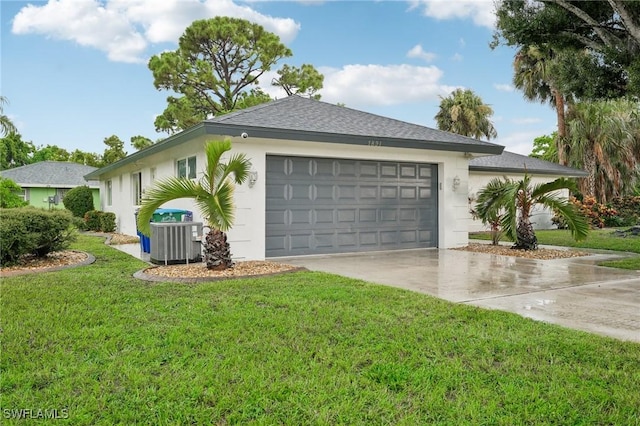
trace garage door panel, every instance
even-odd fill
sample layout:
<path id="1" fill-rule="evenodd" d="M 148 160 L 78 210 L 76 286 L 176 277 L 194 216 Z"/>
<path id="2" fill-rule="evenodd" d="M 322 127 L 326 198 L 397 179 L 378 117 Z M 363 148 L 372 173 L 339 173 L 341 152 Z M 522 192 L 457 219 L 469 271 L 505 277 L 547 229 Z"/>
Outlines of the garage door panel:
<path id="1" fill-rule="evenodd" d="M 370 178 L 379 179 L 379 163 L 375 162 L 369 162 L 363 161 L 359 163 L 359 169 L 358 178 Z"/>
<path id="2" fill-rule="evenodd" d="M 336 166 L 335 168 L 336 176 L 341 179 L 345 179 L 356 180 L 352 178 L 357 177 L 357 168 L 355 163 L 353 162 L 336 161 Z"/>
<path id="3" fill-rule="evenodd" d="M 334 217 L 336 212 L 332 209 L 315 209 L 314 212 L 315 219 L 313 224 L 333 224 L 335 220 Z"/>
<path id="4" fill-rule="evenodd" d="M 437 206 L 435 198 L 437 186 L 435 178 L 437 165 L 334 159 L 267 156 L 266 197 L 267 210 L 266 217 L 266 256 L 279 256 L 424 247 L 435 247 L 437 232 Z"/>

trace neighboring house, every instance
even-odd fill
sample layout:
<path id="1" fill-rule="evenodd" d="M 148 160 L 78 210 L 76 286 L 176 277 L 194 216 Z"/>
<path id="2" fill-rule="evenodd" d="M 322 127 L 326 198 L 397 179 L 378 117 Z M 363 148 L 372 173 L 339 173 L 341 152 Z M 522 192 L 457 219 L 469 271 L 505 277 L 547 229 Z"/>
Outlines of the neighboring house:
<path id="1" fill-rule="evenodd" d="M 51 208 L 64 208 L 62 200 L 67 191 L 75 187 L 85 185 L 89 186 L 92 190 L 95 208 L 99 209 L 100 203 L 99 184 L 98 180 L 86 181 L 84 176 L 97 170 L 98 168 L 71 162 L 43 161 L 11 169 L 0 171 L 0 176 L 12 180 L 22 188 L 22 198 L 34 207 Z"/>
<path id="2" fill-rule="evenodd" d="M 546 161 L 506 151 L 500 155 L 479 157 L 469 160 L 469 183 L 468 187 L 469 205 L 470 210 L 474 208 L 478 192 L 494 178 L 507 178 L 517 180 L 521 180 L 526 172 L 530 177 L 533 185 L 550 182 L 560 177 L 583 177 L 588 176 L 586 172 Z M 551 229 L 555 227 L 552 223 L 553 212 L 536 206 L 532 212 L 532 221 L 535 229 Z M 470 233 L 490 229 L 478 219 L 472 218 L 469 228 Z M 568 190 L 563 190 L 561 195 L 568 196 Z"/>
<path id="3" fill-rule="evenodd" d="M 247 154 L 252 164 L 252 178 L 235 190 L 235 225 L 229 232 L 232 253 L 236 259 L 263 259 L 267 257 L 430 247 L 450 248 L 467 245 L 468 240 L 469 210 L 468 203 L 469 157 L 502 154 L 503 146 L 297 96 L 285 98 L 207 120 L 112 164 L 88 174 L 86 179 L 100 179 L 102 210 L 116 213 L 119 232 L 136 235 L 135 214 L 146 190 L 155 180 L 170 176 L 200 177 L 205 163 L 203 145 L 208 141 L 230 138 L 234 151 Z M 195 221 L 202 221 L 199 212 L 192 200 L 176 200 L 163 207 L 193 210 Z"/>

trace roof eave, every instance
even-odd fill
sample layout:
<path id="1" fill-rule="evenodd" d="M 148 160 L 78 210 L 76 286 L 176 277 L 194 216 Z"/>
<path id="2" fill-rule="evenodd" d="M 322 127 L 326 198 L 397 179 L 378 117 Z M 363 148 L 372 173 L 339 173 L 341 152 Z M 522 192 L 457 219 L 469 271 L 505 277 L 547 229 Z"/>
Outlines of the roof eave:
<path id="1" fill-rule="evenodd" d="M 259 138 L 287 140 L 304 140 L 304 141 L 379 147 L 382 146 L 398 148 L 429 149 L 444 151 L 463 152 L 486 154 L 501 154 L 504 149 L 503 146 L 489 143 L 483 144 L 446 142 L 440 141 L 399 138 L 376 137 L 361 135 L 353 135 L 322 132 L 267 128 L 258 126 L 249 126 L 243 125 L 205 122 L 206 133 L 236 136 L 246 133 L 248 138 L 254 137 Z"/>
<path id="2" fill-rule="evenodd" d="M 499 173 L 525 173 L 543 175 L 574 177 L 585 177 L 589 175 L 585 172 L 577 169 L 573 170 L 561 171 L 557 170 L 535 169 L 511 168 L 480 166 L 475 166 L 469 165 L 469 171 L 473 171 Z"/>
<path id="3" fill-rule="evenodd" d="M 151 154 L 158 153 L 175 146 L 189 139 L 203 135 L 206 133 L 204 123 L 201 122 L 177 134 L 171 136 L 161 141 L 146 148 L 136 152 L 118 161 L 96 170 L 84 176 L 85 180 L 99 180 L 100 176 L 119 168 L 137 161 Z"/>

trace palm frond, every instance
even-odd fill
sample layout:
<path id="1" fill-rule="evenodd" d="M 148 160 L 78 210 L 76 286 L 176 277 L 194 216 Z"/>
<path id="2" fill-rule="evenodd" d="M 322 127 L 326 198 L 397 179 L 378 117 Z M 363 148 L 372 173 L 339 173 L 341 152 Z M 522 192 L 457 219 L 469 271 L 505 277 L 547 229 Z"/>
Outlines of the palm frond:
<path id="1" fill-rule="evenodd" d="M 543 183 L 535 185 L 532 191 L 532 197 L 538 197 L 542 195 L 561 190 L 566 189 L 570 190 L 575 192 L 577 190 L 576 186 L 576 182 L 572 179 L 564 178 L 559 178 L 551 182 Z"/>
<path id="2" fill-rule="evenodd" d="M 541 196 L 537 199 L 537 203 L 542 205 L 554 211 L 562 217 L 571 233 L 572 237 L 577 241 L 583 240 L 588 236 L 589 230 L 589 224 L 587 219 L 579 210 L 576 206 L 565 199 L 561 198 L 554 194 L 546 194 Z"/>
<path id="3" fill-rule="evenodd" d="M 181 198 L 194 198 L 200 191 L 199 185 L 187 178 L 181 178 L 171 177 L 166 179 L 160 180 L 151 188 L 147 191 L 142 201 L 142 206 L 138 212 L 137 221 L 138 228 L 144 235 L 150 235 L 150 227 L 149 223 L 156 209 L 160 208 L 164 204 L 169 201 Z"/>

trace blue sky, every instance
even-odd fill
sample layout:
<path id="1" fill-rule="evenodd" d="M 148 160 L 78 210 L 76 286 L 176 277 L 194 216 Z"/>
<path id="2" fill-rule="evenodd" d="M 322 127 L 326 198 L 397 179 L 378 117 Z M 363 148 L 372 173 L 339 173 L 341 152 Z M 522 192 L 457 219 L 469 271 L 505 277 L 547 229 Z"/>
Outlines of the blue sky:
<path id="1" fill-rule="evenodd" d="M 165 108 L 168 92 L 155 90 L 147 62 L 152 55 L 176 48 L 178 38 L 193 20 L 222 15 L 249 19 L 276 33 L 294 54 L 282 62 L 298 66 L 304 63 L 311 63 L 326 76 L 321 100 L 434 128 L 440 98 L 458 87 L 470 88 L 494 109 L 493 121 L 499 135 L 493 142 L 506 146 L 507 151 L 530 154 L 533 138 L 555 131 L 555 116 L 550 106 L 528 102 L 511 85 L 514 50 L 506 47 L 489 49 L 493 31 L 493 0 L 335 1 L 145 0 L 58 0 L 46 2 L 1 1 L 0 6 L 1 56 L 0 93 L 10 101 L 3 110 L 15 123 L 23 137 L 37 146 L 56 145 L 66 149 L 103 153 L 105 137 L 115 134 L 126 142 L 125 149 L 132 154 L 129 139 L 140 134 L 154 140 L 168 136 L 155 131 L 153 121 Z M 269 75 L 261 79 L 264 89 L 274 97 L 283 97 L 269 85 Z"/>

